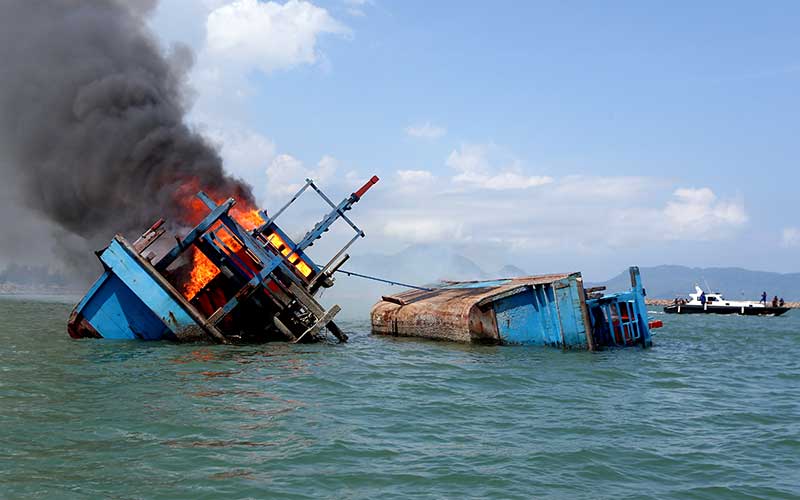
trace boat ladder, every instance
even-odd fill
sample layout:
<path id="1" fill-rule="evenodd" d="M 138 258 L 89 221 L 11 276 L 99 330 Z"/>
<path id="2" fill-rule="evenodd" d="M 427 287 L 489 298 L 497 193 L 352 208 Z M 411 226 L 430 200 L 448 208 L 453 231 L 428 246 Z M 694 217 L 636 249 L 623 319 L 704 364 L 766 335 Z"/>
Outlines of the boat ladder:
<path id="1" fill-rule="evenodd" d="M 640 340 L 641 336 L 641 332 L 638 317 L 640 316 L 636 313 L 636 307 L 633 301 L 621 301 L 602 305 L 608 322 L 611 334 L 610 339 L 615 346 L 633 344 Z"/>

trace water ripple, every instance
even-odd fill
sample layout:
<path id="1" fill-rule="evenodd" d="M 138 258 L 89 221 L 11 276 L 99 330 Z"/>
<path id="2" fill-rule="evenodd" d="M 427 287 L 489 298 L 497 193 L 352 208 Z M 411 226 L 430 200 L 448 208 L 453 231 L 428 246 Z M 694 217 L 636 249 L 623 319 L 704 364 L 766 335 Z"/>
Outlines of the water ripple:
<path id="1" fill-rule="evenodd" d="M 68 305 L 26 301 L 0 301 L 0 498 L 152 498 L 156 497 L 195 498 L 341 498 L 407 497 L 418 498 L 797 498 L 800 486 L 800 312 L 781 318 L 732 318 L 667 317 L 653 348 L 586 353 L 519 347 L 473 346 L 369 336 L 366 324 L 345 324 L 351 342 L 347 345 L 216 346 L 200 344 L 72 341 L 63 332 Z"/>

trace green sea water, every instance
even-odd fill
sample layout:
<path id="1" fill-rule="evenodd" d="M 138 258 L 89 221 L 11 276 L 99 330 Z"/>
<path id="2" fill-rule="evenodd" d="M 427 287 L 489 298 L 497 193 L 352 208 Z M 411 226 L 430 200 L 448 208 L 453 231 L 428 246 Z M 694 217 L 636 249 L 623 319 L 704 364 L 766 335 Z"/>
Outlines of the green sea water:
<path id="1" fill-rule="evenodd" d="M 350 344 L 227 346 L 68 339 L 64 328 L 71 304 L 25 299 L 0 299 L 0 498 L 702 498 L 800 498 L 800 310 L 781 318 L 667 316 L 651 350 L 631 349 L 590 353 L 538 348 L 473 346 L 370 336 L 367 321 L 342 325 L 351 337 Z"/>

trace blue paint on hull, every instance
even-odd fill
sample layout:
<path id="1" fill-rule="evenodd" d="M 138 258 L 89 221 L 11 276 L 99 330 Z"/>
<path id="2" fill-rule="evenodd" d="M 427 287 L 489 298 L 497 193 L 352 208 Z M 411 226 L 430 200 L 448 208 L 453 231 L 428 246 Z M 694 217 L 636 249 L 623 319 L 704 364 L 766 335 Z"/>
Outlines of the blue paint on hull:
<path id="1" fill-rule="evenodd" d="M 573 276 L 566 279 L 529 288 L 522 292 L 497 300 L 494 304 L 499 336 L 503 343 L 508 344 L 553 346 L 577 348 L 587 348 L 585 324 L 583 318 L 577 279 Z"/>
<path id="2" fill-rule="evenodd" d="M 84 317 L 103 338 L 114 339 L 132 339 L 149 340 L 174 339 L 175 337 L 162 321 L 132 292 L 118 276 L 107 272 L 100 278 L 101 284 L 91 296 L 82 311 Z"/>
<path id="3" fill-rule="evenodd" d="M 505 343 L 511 343 L 541 345 L 552 344 L 555 339 L 549 338 L 547 330 L 543 326 L 546 305 L 540 304 L 533 291 L 515 295 L 499 301 L 494 306 L 499 334 Z"/>
<path id="4" fill-rule="evenodd" d="M 187 312 L 174 290 L 170 290 L 151 275 L 142 261 L 136 258 L 132 249 L 128 248 L 120 238 L 115 238 L 99 256 L 106 269 L 104 273 L 95 283 L 75 310 L 75 314 L 82 318 L 82 327 L 92 329 L 96 336 L 107 339 L 176 340 L 187 331 L 197 331 L 200 327 Z"/>

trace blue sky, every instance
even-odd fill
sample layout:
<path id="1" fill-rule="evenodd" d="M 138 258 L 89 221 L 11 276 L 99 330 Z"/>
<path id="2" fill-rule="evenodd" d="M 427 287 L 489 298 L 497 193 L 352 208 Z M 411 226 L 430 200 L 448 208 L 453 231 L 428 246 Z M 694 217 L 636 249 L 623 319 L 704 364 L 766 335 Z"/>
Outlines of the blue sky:
<path id="1" fill-rule="evenodd" d="M 793 2 L 430 2 L 371 0 L 260 2 L 253 0 L 163 0 L 151 24 L 166 48 L 176 40 L 191 45 L 198 57 L 191 78 L 194 124 L 220 145 L 228 168 L 252 183 L 265 206 L 274 208 L 308 174 L 341 196 L 375 172 L 383 181 L 355 213 L 369 234 L 358 251 L 388 253 L 423 242 L 452 247 L 494 269 L 510 261 L 531 272 L 579 270 L 602 279 L 630 265 L 681 264 L 704 266 L 735 266 L 787 272 L 799 271 L 800 225 L 795 216 L 797 174 L 800 65 L 800 4 Z"/>

